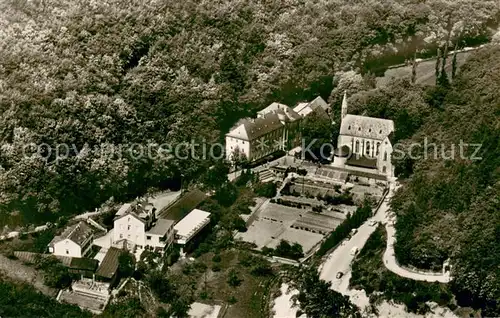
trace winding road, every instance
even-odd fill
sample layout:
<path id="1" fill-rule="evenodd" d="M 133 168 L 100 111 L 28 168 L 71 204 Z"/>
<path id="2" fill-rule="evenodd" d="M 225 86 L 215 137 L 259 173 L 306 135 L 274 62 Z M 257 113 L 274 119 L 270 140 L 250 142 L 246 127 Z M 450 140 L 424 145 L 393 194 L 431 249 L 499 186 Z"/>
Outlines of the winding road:
<path id="1" fill-rule="evenodd" d="M 416 272 L 400 266 L 397 261 L 394 253 L 395 231 L 390 215 L 390 208 L 388 204 L 395 191 L 398 187 L 396 183 L 391 183 L 389 192 L 382 203 L 376 211 L 373 217 L 369 219 L 357 229 L 357 233 L 348 240 L 346 240 L 331 253 L 320 268 L 320 278 L 331 282 L 333 289 L 345 295 L 349 295 L 349 282 L 351 275 L 351 265 L 355 257 L 351 252 L 355 248 L 362 249 L 368 239 L 375 230 L 377 226 L 370 226 L 371 221 L 378 221 L 385 225 L 387 233 L 387 246 L 384 254 L 383 261 L 387 269 L 400 276 L 415 280 L 433 282 L 437 281 L 443 283 L 448 283 L 451 279 L 449 273 L 428 273 Z M 336 277 L 338 272 L 342 272 L 343 276 L 337 279 Z"/>

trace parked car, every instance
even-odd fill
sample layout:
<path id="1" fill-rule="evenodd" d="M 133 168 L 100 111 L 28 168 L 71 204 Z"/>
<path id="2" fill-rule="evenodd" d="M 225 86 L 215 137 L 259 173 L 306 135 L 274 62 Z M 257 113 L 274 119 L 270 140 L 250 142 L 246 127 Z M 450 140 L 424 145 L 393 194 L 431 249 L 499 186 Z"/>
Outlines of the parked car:
<path id="1" fill-rule="evenodd" d="M 359 250 L 358 247 L 353 247 L 351 250 L 351 255 L 354 256 L 358 253 Z"/>
<path id="2" fill-rule="evenodd" d="M 344 275 L 340 270 L 336 275 L 336 278 L 339 279 Z"/>

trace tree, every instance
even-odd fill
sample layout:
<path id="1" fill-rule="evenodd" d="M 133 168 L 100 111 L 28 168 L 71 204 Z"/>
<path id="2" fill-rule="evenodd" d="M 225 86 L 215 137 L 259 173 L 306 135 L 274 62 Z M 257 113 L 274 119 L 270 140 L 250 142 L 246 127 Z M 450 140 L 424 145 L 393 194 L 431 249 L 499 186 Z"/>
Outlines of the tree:
<path id="1" fill-rule="evenodd" d="M 272 182 L 269 182 L 265 183 L 260 183 L 256 185 L 254 191 L 256 195 L 268 198 L 272 198 L 276 196 L 277 192 L 277 187 L 276 183 Z"/>
<path id="2" fill-rule="evenodd" d="M 125 251 L 120 254 L 118 261 L 119 261 L 119 266 L 118 270 L 122 278 L 123 277 L 128 277 L 132 276 L 135 270 L 135 257 L 130 253 L 126 251 Z"/>
<path id="3" fill-rule="evenodd" d="M 240 285 L 242 281 L 243 280 L 238 277 L 238 273 L 233 269 L 230 270 L 227 282 L 231 287 L 236 287 Z"/>
<path id="4" fill-rule="evenodd" d="M 72 279 L 67 267 L 62 264 L 58 259 L 53 256 L 48 257 L 42 257 L 36 262 L 35 266 L 43 271 L 44 282 L 47 286 L 62 289 L 71 286 Z"/>
<path id="5" fill-rule="evenodd" d="M 309 267 L 304 269 L 300 272 L 299 281 L 297 285 L 299 293 L 296 297 L 300 304 L 300 307 L 308 317 L 317 318 L 335 317 L 344 318 L 362 317 L 356 306 L 349 301 L 349 297 L 341 294 L 331 289 L 331 283 L 321 280 L 320 280 L 318 272 L 315 267 Z"/>
<path id="6" fill-rule="evenodd" d="M 295 242 L 292 246 L 288 241 L 282 239 L 276 248 L 275 247 L 274 254 L 281 257 L 290 258 L 296 260 L 297 260 L 304 256 L 302 247 L 300 244 L 296 243 Z"/>
<path id="7" fill-rule="evenodd" d="M 310 114 L 303 120 L 301 128 L 302 133 L 303 143 L 309 151 L 303 150 L 303 156 L 305 155 L 306 159 L 317 161 L 324 161 L 329 158 L 333 149 L 332 141 L 333 131 L 332 123 L 330 117 L 326 113 L 314 112 Z"/>

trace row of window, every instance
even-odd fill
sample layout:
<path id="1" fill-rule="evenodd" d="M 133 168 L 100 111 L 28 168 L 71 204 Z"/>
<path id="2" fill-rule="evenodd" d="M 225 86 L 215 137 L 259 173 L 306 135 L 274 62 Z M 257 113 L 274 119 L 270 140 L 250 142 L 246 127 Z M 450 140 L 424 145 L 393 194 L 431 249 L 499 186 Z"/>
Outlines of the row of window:
<path id="1" fill-rule="evenodd" d="M 383 131 L 381 130 L 379 130 L 379 134 L 382 134 Z M 348 129 L 349 130 L 351 130 L 351 126 L 349 124 Z M 361 131 L 361 127 L 358 127 L 358 131 Z M 372 132 L 372 131 L 371 127 L 368 131 L 368 132 Z"/>
<path id="2" fill-rule="evenodd" d="M 364 149 L 364 153 L 367 155 L 371 155 L 371 144 L 373 144 L 369 141 L 364 141 L 363 139 L 363 143 L 359 143 L 361 142 L 358 140 L 356 140 L 355 145 L 355 153 L 360 153 L 360 146 L 364 144 L 365 145 Z M 377 142 L 376 145 L 375 154 L 373 155 L 378 156 L 380 152 L 380 148 L 381 142 Z M 384 161 L 387 161 L 387 152 L 384 152 Z"/>

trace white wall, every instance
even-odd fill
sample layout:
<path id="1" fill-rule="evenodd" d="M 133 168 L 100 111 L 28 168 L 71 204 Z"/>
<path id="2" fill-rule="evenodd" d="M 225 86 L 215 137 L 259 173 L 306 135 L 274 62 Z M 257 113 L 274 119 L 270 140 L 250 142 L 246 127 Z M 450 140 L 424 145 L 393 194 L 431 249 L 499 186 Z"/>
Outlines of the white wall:
<path id="1" fill-rule="evenodd" d="M 54 244 L 54 250 L 53 254 L 56 255 L 62 256 L 77 257 L 79 258 L 83 256 L 82 253 L 81 248 L 79 245 L 72 241 L 68 239 L 65 239 L 61 241 Z"/>
<path id="2" fill-rule="evenodd" d="M 352 153 L 361 154 L 371 157 L 377 157 L 377 145 L 380 144 L 379 149 L 379 154 L 383 143 L 379 140 L 367 138 L 363 138 L 341 135 L 340 135 L 338 139 L 338 148 L 339 148 L 345 145 L 350 146 Z M 359 144 L 359 148 L 356 147 L 357 141 Z"/>
<path id="3" fill-rule="evenodd" d="M 393 165 L 391 161 L 391 158 L 393 150 L 392 144 L 386 139 L 381 146 L 381 150 L 378 159 L 378 169 L 379 173 L 384 174 L 389 177 L 393 177 L 394 175 L 394 169 Z M 385 153 L 387 153 L 387 156 L 385 156 Z M 385 173 L 384 170 L 384 166 L 385 168 Z"/>
<path id="4" fill-rule="evenodd" d="M 116 242 L 120 240 L 125 239 L 137 245 L 144 246 L 146 245 L 145 238 L 145 224 L 133 216 L 127 215 L 118 219 L 114 221 L 113 237 L 113 241 Z"/>
<path id="5" fill-rule="evenodd" d="M 226 136 L 225 140 L 226 142 L 226 159 L 230 161 L 232 160 L 232 156 L 235 150 L 235 149 L 239 149 L 239 151 L 244 153 L 247 159 L 251 158 L 250 157 L 250 146 L 249 142 L 244 140 L 232 137 Z"/>

